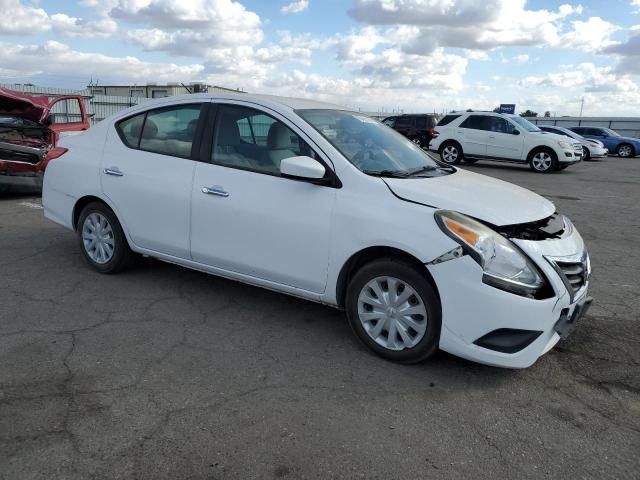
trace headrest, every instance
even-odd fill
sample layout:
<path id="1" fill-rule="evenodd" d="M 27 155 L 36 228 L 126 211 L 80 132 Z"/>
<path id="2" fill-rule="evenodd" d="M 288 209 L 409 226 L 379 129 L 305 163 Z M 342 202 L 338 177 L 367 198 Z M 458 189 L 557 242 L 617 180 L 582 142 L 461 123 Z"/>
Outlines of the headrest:
<path id="1" fill-rule="evenodd" d="M 217 142 L 215 143 L 219 146 L 234 146 L 240 144 L 240 134 L 238 125 L 235 121 L 228 117 L 223 117 L 221 122 L 219 123 L 218 128 Z"/>
<path id="2" fill-rule="evenodd" d="M 142 133 L 142 138 L 148 139 L 155 138 L 158 132 L 158 128 L 154 121 L 148 118 L 147 118 L 144 125 L 144 129 Z"/>
<path id="3" fill-rule="evenodd" d="M 191 136 L 193 136 L 195 133 L 196 128 L 198 123 L 198 119 L 194 119 L 190 121 L 187 126 L 187 133 Z"/>
<path id="4" fill-rule="evenodd" d="M 268 133 L 267 141 L 267 145 L 268 149 L 272 150 L 277 149 L 287 149 L 291 148 L 291 132 L 289 128 L 279 122 L 274 122 L 271 126 Z"/>

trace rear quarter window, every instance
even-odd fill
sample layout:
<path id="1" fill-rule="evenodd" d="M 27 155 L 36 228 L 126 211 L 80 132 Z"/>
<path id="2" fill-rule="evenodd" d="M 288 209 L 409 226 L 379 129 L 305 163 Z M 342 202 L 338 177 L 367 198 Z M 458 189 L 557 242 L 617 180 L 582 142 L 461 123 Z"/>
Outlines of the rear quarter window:
<path id="1" fill-rule="evenodd" d="M 139 141 L 146 113 L 146 112 L 140 114 L 121 121 L 116 126 L 116 128 L 122 141 L 130 148 L 138 148 Z"/>
<path id="2" fill-rule="evenodd" d="M 460 117 L 460 115 L 445 115 L 437 124 L 437 126 L 443 126 L 447 125 L 456 119 Z"/>

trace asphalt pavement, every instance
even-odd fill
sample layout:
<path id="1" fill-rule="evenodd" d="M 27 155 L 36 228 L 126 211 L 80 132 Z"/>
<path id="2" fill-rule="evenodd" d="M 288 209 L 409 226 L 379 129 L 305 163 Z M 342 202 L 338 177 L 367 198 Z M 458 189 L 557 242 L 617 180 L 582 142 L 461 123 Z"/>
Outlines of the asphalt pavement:
<path id="1" fill-rule="evenodd" d="M 91 271 L 82 258 L 74 234 L 44 219 L 39 197 L 13 195 L 0 197 L 0 479 L 267 479 L 271 478 L 458 479 L 532 478 L 637 479 L 640 466 L 640 159 L 613 158 L 576 165 L 558 174 L 540 175 L 520 166 L 480 163 L 468 168 L 530 188 L 553 201 L 560 212 L 568 214 L 586 240 L 592 259 L 594 304 L 573 335 L 527 370 L 506 370 L 479 365 L 442 353 L 427 363 L 405 367 L 376 358 L 357 342 L 341 312 L 297 299 L 155 261 L 146 261 L 132 271 L 108 277 Z"/>

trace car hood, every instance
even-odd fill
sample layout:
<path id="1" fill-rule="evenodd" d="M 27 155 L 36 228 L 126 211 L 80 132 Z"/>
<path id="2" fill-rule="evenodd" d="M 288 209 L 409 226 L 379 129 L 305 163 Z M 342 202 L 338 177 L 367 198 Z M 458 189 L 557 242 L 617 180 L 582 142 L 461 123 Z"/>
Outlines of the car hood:
<path id="1" fill-rule="evenodd" d="M 640 143 L 640 139 L 639 138 L 627 137 L 620 136 L 618 137 L 609 137 L 619 142 L 625 142 Z"/>
<path id="2" fill-rule="evenodd" d="M 8 114 L 28 119 L 40 123 L 45 119 L 49 112 L 50 108 L 50 102 L 47 96 L 34 96 L 6 89 L 0 88 L 0 114 Z"/>
<path id="3" fill-rule="evenodd" d="M 415 202 L 436 208 L 456 211 L 497 226 L 512 225 L 537 221 L 551 216 L 555 211 L 555 205 L 541 196 L 521 187 L 486 176 L 458 169 L 456 173 L 432 178 L 417 177 L 404 179 L 398 178 L 384 178 L 384 180 L 395 195 L 403 200 Z"/>

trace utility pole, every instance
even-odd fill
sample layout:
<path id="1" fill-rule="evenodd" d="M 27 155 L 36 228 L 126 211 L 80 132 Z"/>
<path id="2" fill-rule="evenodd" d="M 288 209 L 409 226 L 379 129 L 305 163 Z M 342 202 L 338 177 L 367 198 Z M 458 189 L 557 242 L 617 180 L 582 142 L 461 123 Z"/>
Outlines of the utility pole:
<path id="1" fill-rule="evenodd" d="M 581 100 L 580 114 L 579 117 L 581 118 L 583 114 L 584 102 L 584 95 Z"/>

